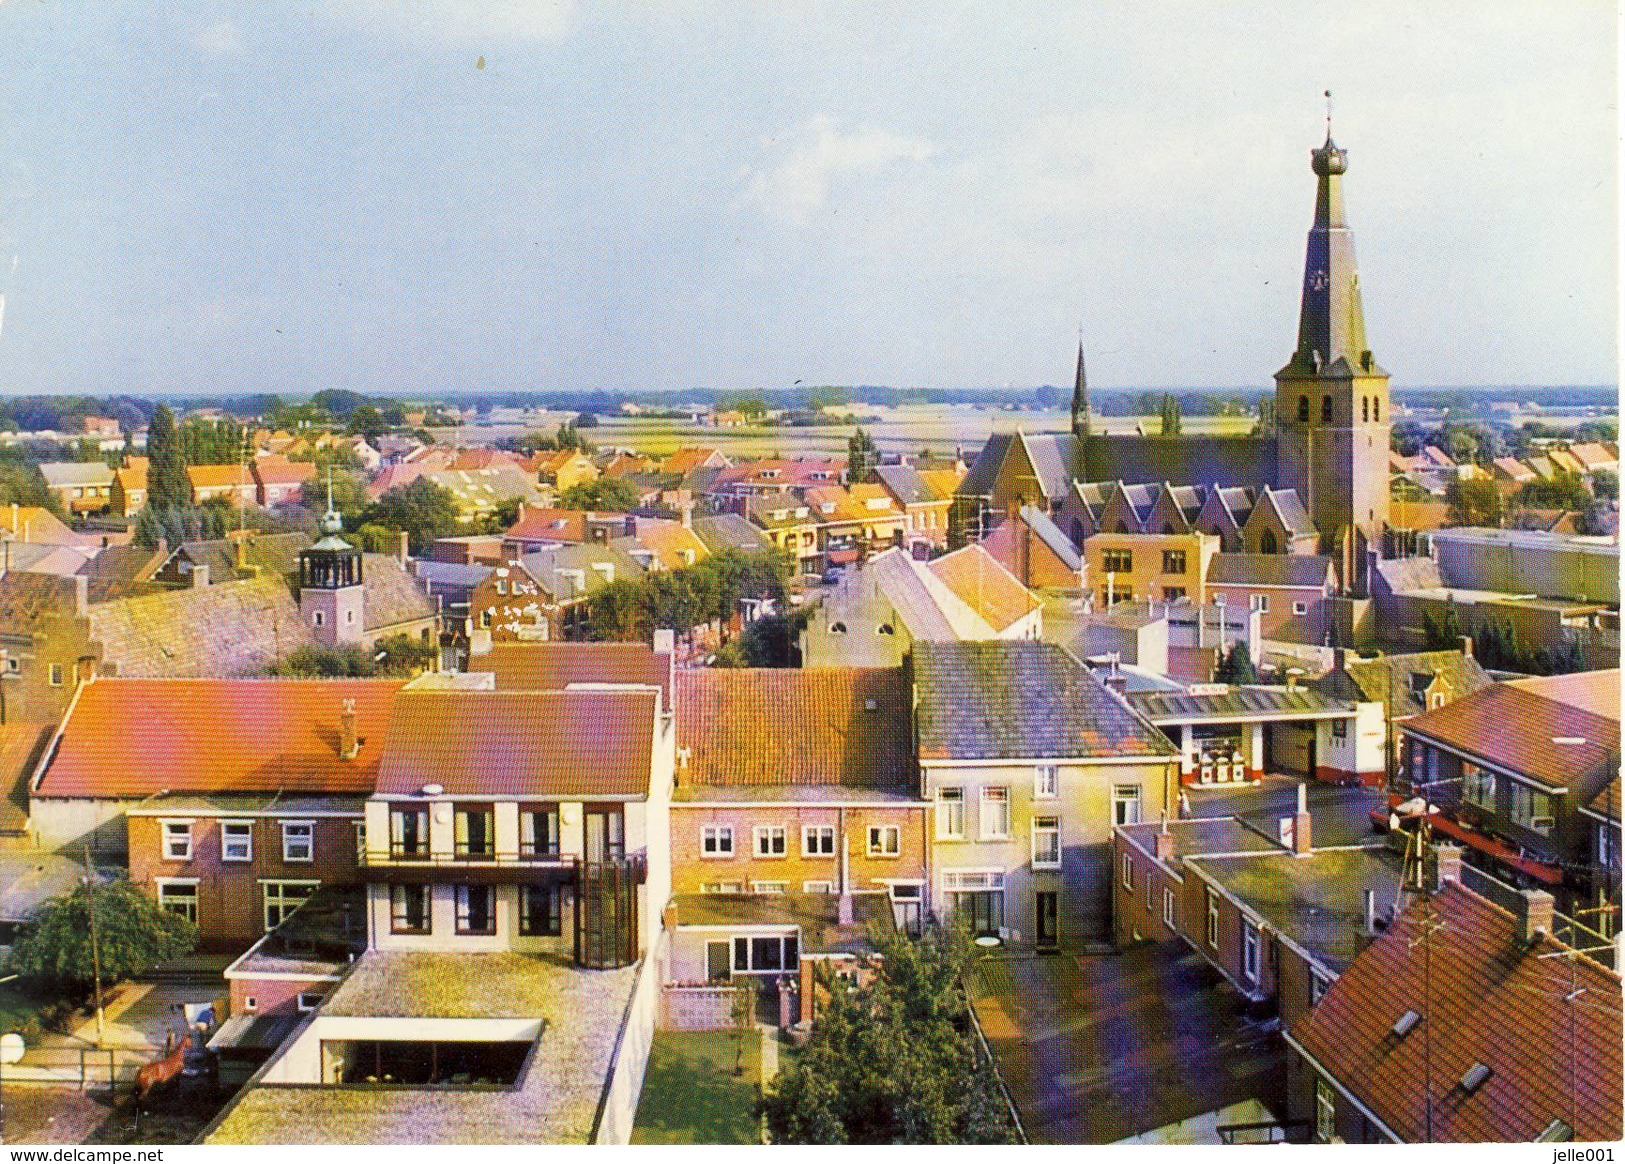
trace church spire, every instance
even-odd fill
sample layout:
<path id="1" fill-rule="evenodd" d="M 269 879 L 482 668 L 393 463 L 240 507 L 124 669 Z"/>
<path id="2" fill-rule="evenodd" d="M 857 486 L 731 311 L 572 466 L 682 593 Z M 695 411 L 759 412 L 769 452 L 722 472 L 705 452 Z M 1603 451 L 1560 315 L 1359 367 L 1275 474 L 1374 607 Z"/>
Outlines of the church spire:
<path id="1" fill-rule="evenodd" d="M 1341 360 L 1349 373 L 1378 375 L 1367 341 L 1353 238 L 1345 214 L 1341 179 L 1348 168 L 1347 152 L 1336 145 L 1330 133 L 1330 109 L 1328 92 L 1327 137 L 1322 147 L 1311 151 L 1311 166 L 1318 179 L 1314 220 L 1309 232 L 1301 304 L 1298 344 L 1286 371 L 1300 374 L 1328 371 Z"/>
<path id="2" fill-rule="evenodd" d="M 1086 439 L 1090 434 L 1090 424 L 1084 354 L 1080 327 L 1075 378 L 1071 406 L 1071 427 L 1074 434 L 1080 441 Z"/>

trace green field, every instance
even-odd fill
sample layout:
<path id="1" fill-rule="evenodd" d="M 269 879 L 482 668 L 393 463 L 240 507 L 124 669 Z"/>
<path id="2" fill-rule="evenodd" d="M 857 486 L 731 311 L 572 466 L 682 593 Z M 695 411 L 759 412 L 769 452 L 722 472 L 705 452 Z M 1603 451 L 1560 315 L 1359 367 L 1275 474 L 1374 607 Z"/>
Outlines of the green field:
<path id="1" fill-rule="evenodd" d="M 685 1032 L 658 1031 L 655 1035 L 632 1136 L 633 1144 L 759 1144 L 760 1124 L 754 1110 L 760 1086 L 760 1039 L 754 1029 L 745 1041 L 742 1074 L 735 1074 L 736 1044 L 729 1031 Z"/>
<path id="2" fill-rule="evenodd" d="M 844 455 L 855 425 L 828 424 L 811 427 L 760 425 L 720 428 L 696 425 L 687 419 L 607 416 L 585 434 L 598 447 L 625 447 L 653 455 L 664 455 L 684 446 L 701 445 L 717 447 L 733 459 L 778 456 Z M 1069 420 L 1064 412 L 981 408 L 961 405 L 911 405 L 892 408 L 868 408 L 858 421 L 884 452 L 916 454 L 924 450 L 943 455 L 956 449 L 970 459 L 993 432 L 1057 432 L 1066 430 Z M 1255 423 L 1247 416 L 1184 417 L 1182 430 L 1189 435 L 1247 435 Z M 1156 417 L 1095 417 L 1094 430 L 1104 433 L 1130 433 L 1143 423 L 1156 432 Z"/>

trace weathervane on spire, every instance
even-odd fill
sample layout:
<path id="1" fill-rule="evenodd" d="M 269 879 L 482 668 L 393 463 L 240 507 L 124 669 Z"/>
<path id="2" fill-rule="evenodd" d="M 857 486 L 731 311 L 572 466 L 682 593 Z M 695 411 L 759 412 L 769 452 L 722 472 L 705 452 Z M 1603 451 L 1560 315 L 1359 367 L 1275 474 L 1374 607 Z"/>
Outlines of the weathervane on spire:
<path id="1" fill-rule="evenodd" d="M 1324 91 L 1324 96 L 1326 100 L 1326 125 L 1327 139 L 1330 140 L 1332 127 L 1332 92 L 1328 89 Z"/>

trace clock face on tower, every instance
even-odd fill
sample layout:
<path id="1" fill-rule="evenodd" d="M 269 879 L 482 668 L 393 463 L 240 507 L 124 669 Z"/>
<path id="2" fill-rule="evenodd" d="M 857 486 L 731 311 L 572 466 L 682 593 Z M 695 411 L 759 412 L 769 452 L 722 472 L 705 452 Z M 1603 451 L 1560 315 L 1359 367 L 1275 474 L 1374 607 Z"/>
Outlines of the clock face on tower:
<path id="1" fill-rule="evenodd" d="M 1318 269 L 1311 272 L 1309 278 L 1309 284 L 1312 289 L 1316 291 L 1322 291 L 1326 289 L 1329 281 L 1327 272 L 1323 269 Z"/>

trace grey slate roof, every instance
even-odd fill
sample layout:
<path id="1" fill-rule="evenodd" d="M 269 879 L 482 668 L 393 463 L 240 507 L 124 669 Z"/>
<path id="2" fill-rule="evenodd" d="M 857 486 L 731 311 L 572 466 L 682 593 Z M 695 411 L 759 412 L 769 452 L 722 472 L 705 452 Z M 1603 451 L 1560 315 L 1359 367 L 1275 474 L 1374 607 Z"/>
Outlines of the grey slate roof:
<path id="1" fill-rule="evenodd" d="M 1082 569 L 1083 561 L 1077 549 L 1063 531 L 1043 512 L 1032 506 L 1024 506 L 1021 511 L 1021 518 L 1046 547 L 1065 563 L 1070 570 Z"/>
<path id="2" fill-rule="evenodd" d="M 1295 536 L 1305 536 L 1315 534 L 1317 530 L 1305 509 L 1295 489 L 1270 490 L 1268 495 L 1273 501 L 1286 529 Z"/>
<path id="3" fill-rule="evenodd" d="M 1047 499 L 1058 499 L 1064 496 L 1075 474 L 1077 439 L 1072 433 L 1048 433 L 1044 434 L 1024 434 L 1024 439 L 1040 486 Z"/>
<path id="4" fill-rule="evenodd" d="M 1177 754 L 1172 743 L 1072 656 L 1054 644 L 1027 640 L 915 644 L 916 720 L 920 760 L 1069 759 L 1112 757 L 1160 759 Z"/>
<path id="5" fill-rule="evenodd" d="M 958 489 L 959 496 L 973 497 L 991 493 L 1009 449 L 1010 442 L 1014 439 L 1013 434 L 995 434 L 991 434 L 970 466 Z"/>
<path id="6" fill-rule="evenodd" d="M 1209 563 L 1208 584 L 1247 585 L 1317 588 L 1326 585 L 1333 561 L 1328 556 L 1243 553 L 1217 553 Z"/>
<path id="7" fill-rule="evenodd" d="M 1179 692 L 1139 692 L 1128 696 L 1128 702 L 1153 722 L 1212 720 L 1218 721 L 1264 715 L 1284 716 L 1354 710 L 1351 703 L 1307 687 L 1292 688 L 1257 685 L 1229 685 L 1222 691 L 1203 693 L 1188 690 Z"/>
<path id="8" fill-rule="evenodd" d="M 1377 573 L 1392 592 L 1398 594 L 1419 590 L 1443 589 L 1446 585 L 1437 561 L 1430 557 L 1414 557 L 1410 558 L 1379 560 L 1376 564 Z"/>
<path id="9" fill-rule="evenodd" d="M 561 546 L 524 555 L 520 562 L 541 587 L 558 603 L 590 595 L 613 580 L 632 580 L 643 578 L 647 570 L 624 550 L 615 546 L 584 544 Z M 602 571 L 593 568 L 595 563 L 613 566 L 613 579 L 606 579 Z M 583 583 L 578 586 L 573 577 L 560 571 L 583 571 Z"/>
<path id="10" fill-rule="evenodd" d="M 111 486 L 113 479 L 112 469 L 104 462 L 42 462 L 38 467 L 48 486 L 54 489 L 75 486 Z"/>
<path id="11" fill-rule="evenodd" d="M 941 499 L 915 468 L 909 465 L 895 464 L 877 466 L 874 471 L 876 478 L 903 505 L 930 503 Z"/>
<path id="12" fill-rule="evenodd" d="M 1331 672 L 1312 683 L 1313 687 L 1337 698 L 1392 703 L 1388 713 L 1392 718 L 1419 714 L 1426 710 L 1416 696 L 1418 689 L 1424 691 L 1434 678 L 1441 675 L 1453 698 L 1462 698 L 1490 685 L 1494 681 L 1476 659 L 1457 650 L 1433 651 L 1387 655 L 1373 659 L 1346 659 L 1343 670 Z"/>
<path id="13" fill-rule="evenodd" d="M 363 560 L 364 624 L 366 631 L 372 631 L 433 617 L 437 612 L 436 605 L 416 578 L 393 555 L 366 553 Z"/>
<path id="14" fill-rule="evenodd" d="M 693 531 L 713 554 L 731 549 L 749 552 L 763 552 L 772 548 L 772 543 L 759 529 L 743 516 L 732 512 L 710 516 L 698 516 L 693 519 Z"/>

